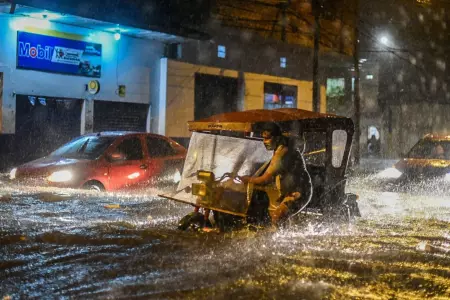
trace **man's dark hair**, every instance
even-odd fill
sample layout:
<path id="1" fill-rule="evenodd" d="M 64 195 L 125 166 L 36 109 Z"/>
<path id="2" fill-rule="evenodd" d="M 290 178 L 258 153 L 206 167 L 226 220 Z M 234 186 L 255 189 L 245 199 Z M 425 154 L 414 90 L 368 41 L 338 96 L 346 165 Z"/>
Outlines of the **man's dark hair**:
<path id="1" fill-rule="evenodd" d="M 270 132 L 272 136 L 280 136 L 282 135 L 282 131 L 281 129 L 276 123 L 272 122 L 270 123 L 265 123 L 262 128 L 262 132 L 265 131 L 266 131 Z"/>

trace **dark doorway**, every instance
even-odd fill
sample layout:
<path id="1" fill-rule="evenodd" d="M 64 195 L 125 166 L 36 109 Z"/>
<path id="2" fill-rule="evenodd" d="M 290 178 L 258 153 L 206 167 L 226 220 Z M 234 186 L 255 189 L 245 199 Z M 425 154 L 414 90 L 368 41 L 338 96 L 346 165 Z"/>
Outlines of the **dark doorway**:
<path id="1" fill-rule="evenodd" d="M 16 95 L 16 122 L 14 140 L 14 154 L 16 162 L 23 162 L 35 159 L 46 155 L 75 137 L 80 135 L 81 125 L 81 118 L 82 100 L 78 99 L 74 99 L 21 95 Z"/>
<path id="2" fill-rule="evenodd" d="M 236 78 L 227 77 L 203 74 L 196 73 L 195 76 L 195 101 L 194 116 L 196 120 L 208 117 L 212 115 L 228 112 L 237 111 L 238 85 L 238 79 Z"/>
<path id="3" fill-rule="evenodd" d="M 146 123 L 148 111 L 148 105 L 146 104 L 103 101 L 98 100 L 94 102 L 94 132 L 107 131 L 146 131 Z"/>

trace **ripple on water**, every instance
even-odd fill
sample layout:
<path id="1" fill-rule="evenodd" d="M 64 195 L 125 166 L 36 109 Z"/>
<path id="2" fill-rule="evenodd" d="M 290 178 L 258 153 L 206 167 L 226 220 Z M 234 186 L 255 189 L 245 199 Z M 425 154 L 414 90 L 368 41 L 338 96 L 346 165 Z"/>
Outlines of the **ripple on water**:
<path id="1" fill-rule="evenodd" d="M 24 297 L 127 298 L 138 295 L 144 298 L 159 298 L 227 299 L 231 298 L 342 299 L 396 299 L 450 298 L 450 259 L 447 253 L 423 251 L 418 245 L 425 242 L 437 249 L 450 244 L 449 224 L 450 206 L 445 196 L 414 190 L 395 191 L 391 188 L 384 190 L 370 178 L 351 178 L 348 190 L 359 194 L 362 218 L 349 225 L 326 224 L 313 221 L 276 232 L 256 232 L 244 231 L 228 234 L 181 232 L 175 230 L 177 221 L 192 208 L 159 198 L 148 192 L 135 194 L 93 194 L 76 191 L 65 191 L 64 199 L 43 202 L 41 193 L 35 189 L 17 191 L 13 188 L 0 188 L 0 242 L 3 260 L 0 264 L 0 292 L 16 298 Z"/>

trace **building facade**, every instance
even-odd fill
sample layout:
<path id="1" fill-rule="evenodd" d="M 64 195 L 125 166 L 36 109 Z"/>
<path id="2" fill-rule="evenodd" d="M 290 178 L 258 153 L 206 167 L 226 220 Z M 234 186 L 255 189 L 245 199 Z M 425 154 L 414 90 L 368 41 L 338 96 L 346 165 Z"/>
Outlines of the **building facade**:
<path id="1" fill-rule="evenodd" d="M 266 42 L 261 38 L 236 33 L 223 35 L 217 34 L 215 38 L 207 41 L 192 40 L 173 35 L 141 30 L 135 28 L 23 6 L 10 13 L 11 6 L 7 2 L 0 7 L 0 153 L 3 158 L 0 169 L 45 155 L 60 145 L 81 134 L 111 130 L 126 130 L 154 132 L 175 138 L 187 145 L 190 134 L 187 129 L 187 122 L 217 113 L 239 110 L 285 107 L 294 107 L 312 110 L 312 50 L 295 46 Z M 325 72 L 323 72 L 321 91 L 321 111 L 326 112 Z M 323 54 L 324 61 L 335 61 L 343 58 Z"/>
<path id="2" fill-rule="evenodd" d="M 101 23 L 91 28 L 80 26 L 94 21 L 23 6 L 13 14 L 9 13 L 9 4 L 4 4 L 0 20 L 0 90 L 0 153 L 8 159 L 2 159 L 3 164 L 26 161 L 47 154 L 58 146 L 81 134 L 97 131 L 114 130 L 160 131 L 156 128 L 152 128 L 152 120 L 158 125 L 158 111 L 151 110 L 152 101 L 159 101 L 160 60 L 164 56 L 165 42 L 180 39 L 174 36 L 162 35 L 155 39 L 133 37 L 130 27 L 121 26 L 120 32 L 104 30 L 108 26 L 115 28 L 116 24 Z"/>

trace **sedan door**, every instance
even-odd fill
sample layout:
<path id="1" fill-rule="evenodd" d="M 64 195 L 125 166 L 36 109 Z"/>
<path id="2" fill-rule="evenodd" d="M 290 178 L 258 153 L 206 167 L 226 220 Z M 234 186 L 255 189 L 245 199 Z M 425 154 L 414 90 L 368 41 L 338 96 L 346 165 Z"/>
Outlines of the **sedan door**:
<path id="1" fill-rule="evenodd" d="M 110 154 L 109 178 L 110 182 L 110 189 L 114 190 L 134 187 L 148 180 L 148 165 L 145 159 L 143 146 L 141 136 L 133 136 L 124 139 L 114 148 Z"/>
<path id="2" fill-rule="evenodd" d="M 185 153 L 177 148 L 172 146 L 170 140 L 161 137 L 153 136 L 146 136 L 146 143 L 149 159 L 148 157 L 149 172 L 148 177 L 154 182 L 158 182 L 163 181 L 169 183 L 177 183 L 177 180 L 181 174 L 185 157 Z"/>

